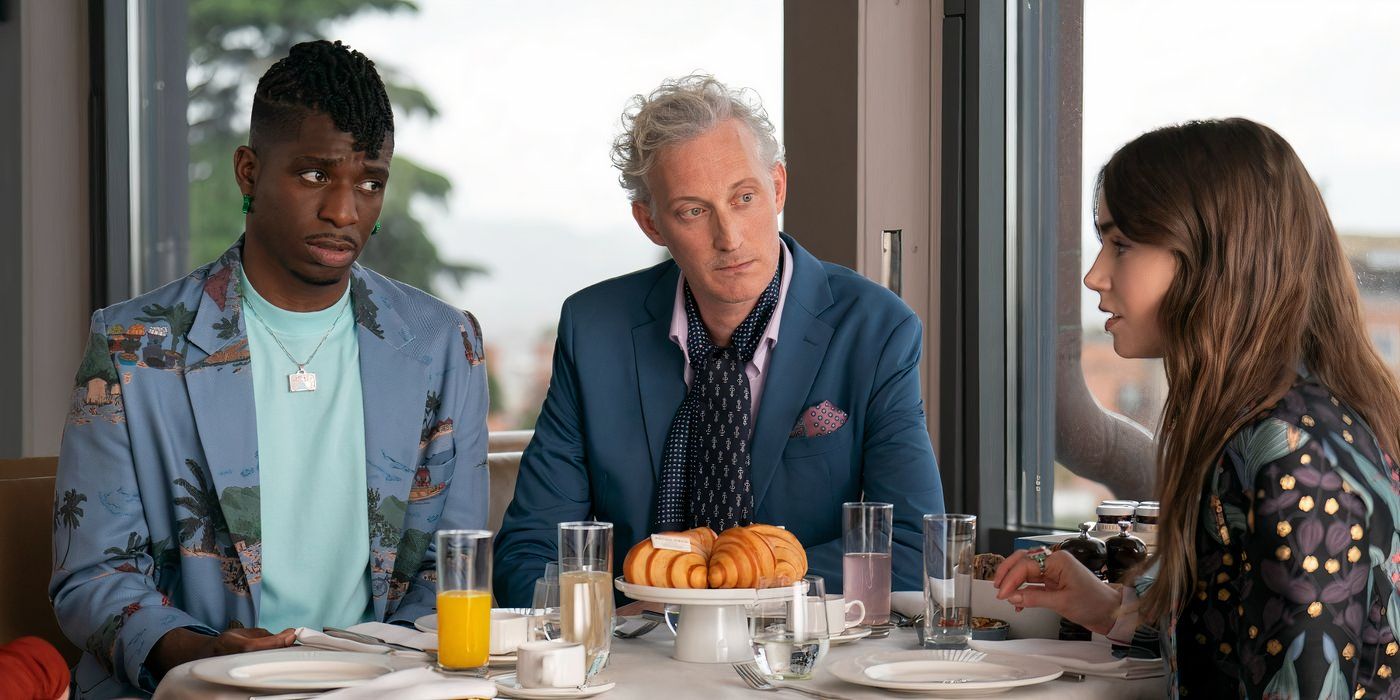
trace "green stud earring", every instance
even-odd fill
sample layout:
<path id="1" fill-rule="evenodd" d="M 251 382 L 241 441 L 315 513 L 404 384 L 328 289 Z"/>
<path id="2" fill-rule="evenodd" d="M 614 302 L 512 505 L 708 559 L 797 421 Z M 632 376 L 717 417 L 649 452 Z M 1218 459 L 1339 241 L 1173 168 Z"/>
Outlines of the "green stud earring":
<path id="1" fill-rule="evenodd" d="M 377 234 L 381 229 L 382 224 L 377 221 L 374 226 L 371 233 L 372 236 Z"/>
<path id="2" fill-rule="evenodd" d="M 251 211 L 253 198 L 251 194 L 244 194 L 242 197 L 242 212 L 245 216 Z"/>

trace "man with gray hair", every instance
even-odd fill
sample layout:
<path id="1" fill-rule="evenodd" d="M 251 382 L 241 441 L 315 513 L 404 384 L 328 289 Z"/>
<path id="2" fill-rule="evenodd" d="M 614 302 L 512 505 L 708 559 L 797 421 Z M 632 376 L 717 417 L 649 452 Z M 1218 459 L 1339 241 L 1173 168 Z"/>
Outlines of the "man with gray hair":
<path id="1" fill-rule="evenodd" d="M 550 386 L 496 545 L 495 592 L 502 605 L 529 606 L 534 582 L 556 555 L 557 524 L 590 518 L 614 523 L 614 564 L 619 568 L 629 547 L 652 533 L 707 525 L 718 531 L 749 522 L 783 525 L 806 546 L 811 572 L 825 577 L 830 590 L 842 590 L 842 502 L 867 500 L 894 504 L 893 588 L 921 590 L 921 515 L 943 511 L 943 498 L 920 395 L 921 321 L 897 296 L 846 268 L 817 260 L 777 226 L 788 186 L 781 147 L 761 106 L 709 76 L 694 75 L 666 82 L 648 96 L 636 96 L 612 151 L 637 224 L 652 242 L 668 249 L 673 260 L 584 289 L 564 301 Z"/>

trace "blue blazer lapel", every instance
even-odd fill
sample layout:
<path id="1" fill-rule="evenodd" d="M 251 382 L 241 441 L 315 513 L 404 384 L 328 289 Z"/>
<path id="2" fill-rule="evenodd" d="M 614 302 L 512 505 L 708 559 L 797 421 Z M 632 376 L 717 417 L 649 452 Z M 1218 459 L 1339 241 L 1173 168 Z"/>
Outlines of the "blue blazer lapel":
<path id="1" fill-rule="evenodd" d="M 833 303 L 826 273 L 820 262 L 784 233 L 782 237 L 792 253 L 794 269 L 784 305 L 777 343 L 769 366 L 769 375 L 764 381 L 762 400 L 755 426 L 752 475 L 755 509 L 761 507 L 767 489 L 777 469 L 790 432 L 800 416 L 814 380 L 822 365 L 834 329 L 819 318 L 819 314 Z"/>
<path id="2" fill-rule="evenodd" d="M 632 329 L 638 387 L 654 479 L 659 479 L 664 446 L 671 422 L 685 395 L 686 387 L 684 380 L 684 354 L 669 338 L 669 333 L 679 269 L 673 265 L 670 270 L 660 276 L 648 294 L 644 306 L 646 320 Z"/>
<path id="3" fill-rule="evenodd" d="M 257 497 L 247 498 L 248 490 L 259 487 L 256 419 L 248 341 L 242 316 L 238 274 L 241 240 L 208 268 L 194 321 L 187 335 L 189 345 L 203 353 L 198 359 L 187 347 L 186 354 L 185 381 L 199 439 L 208 471 L 226 519 L 237 522 L 260 517 Z M 260 597 L 260 536 L 242 532 L 230 532 L 232 543 L 243 565 L 256 615 Z M 230 487 L 239 487 L 238 518 L 230 519 L 230 503 L 226 501 Z"/>
<path id="4" fill-rule="evenodd" d="M 352 274 L 351 300 L 357 325 L 365 430 L 366 481 L 368 490 L 378 490 L 381 507 L 392 497 L 407 505 L 414 474 L 424 414 L 405 408 L 427 405 L 428 364 L 421 358 L 411 356 L 404 350 L 414 336 L 387 297 L 387 292 L 357 265 Z M 387 604 L 387 581 L 390 571 L 374 572 L 385 579 L 385 586 L 375 585 L 373 600 L 376 618 L 383 621 Z M 370 535 L 371 558 L 387 559 L 397 548 L 383 546 L 372 531 Z M 404 522 L 402 517 L 387 524 L 401 532 Z M 404 515 L 406 509 L 381 509 L 381 512 L 395 510 Z"/>

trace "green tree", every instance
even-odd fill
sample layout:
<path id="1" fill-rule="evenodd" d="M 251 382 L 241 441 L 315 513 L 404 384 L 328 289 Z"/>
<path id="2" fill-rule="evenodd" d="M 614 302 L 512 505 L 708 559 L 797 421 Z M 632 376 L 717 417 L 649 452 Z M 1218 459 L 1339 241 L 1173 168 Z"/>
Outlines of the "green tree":
<path id="1" fill-rule="evenodd" d="M 169 324 L 171 340 L 171 350 L 182 356 L 188 348 L 188 333 L 196 317 L 196 312 L 187 308 L 181 301 L 173 306 L 166 306 L 158 304 L 152 304 L 142 307 L 142 312 L 148 315 L 136 317 L 136 320 L 148 323 L 157 323 L 164 321 Z M 183 350 L 177 347 L 180 337 L 185 337 L 185 345 Z"/>
<path id="2" fill-rule="evenodd" d="M 245 143 L 253 83 L 296 42 L 329 37 L 325 33 L 334 23 L 368 12 L 417 12 L 416 4 L 408 0 L 241 0 L 193 0 L 189 6 L 188 119 L 189 123 L 191 224 L 190 254 L 192 267 L 214 259 L 232 243 L 243 227 L 239 192 L 232 176 L 231 156 L 236 147 Z M 395 279 L 431 291 L 448 278 L 459 283 L 483 269 L 473 264 L 444 261 L 412 209 L 417 202 L 444 204 L 452 185 L 446 177 L 398 154 L 393 160 L 392 173 L 381 216 L 382 230 L 365 249 L 361 262 Z M 406 82 L 390 65 L 377 64 L 391 101 L 401 116 L 436 117 L 437 109 L 428 94 Z"/>
<path id="3" fill-rule="evenodd" d="M 84 385 L 94 378 L 101 378 L 109 384 L 114 384 L 118 382 L 118 377 L 112 363 L 109 351 L 108 339 L 105 335 L 97 333 L 91 333 L 76 379 L 78 386 Z"/>

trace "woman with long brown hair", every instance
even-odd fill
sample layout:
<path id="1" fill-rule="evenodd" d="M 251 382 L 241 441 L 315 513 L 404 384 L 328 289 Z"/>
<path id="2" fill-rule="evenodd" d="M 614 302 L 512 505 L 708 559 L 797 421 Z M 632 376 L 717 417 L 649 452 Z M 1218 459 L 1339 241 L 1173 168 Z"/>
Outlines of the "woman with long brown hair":
<path id="1" fill-rule="evenodd" d="M 1119 149 L 1101 172 L 1095 222 L 1103 245 L 1084 283 L 1099 294 L 1116 353 L 1124 357 L 1163 357 L 1169 388 L 1158 436 L 1157 480 L 1161 511 L 1157 551 L 1131 586 L 1113 587 L 1100 581 L 1066 553 L 1016 552 L 996 572 L 999 596 L 1021 607 L 1047 607 L 1112 639 L 1125 640 L 1139 623 L 1161 628 L 1174 686 L 1185 697 L 1384 697 L 1400 664 L 1400 475 L 1392 458 L 1400 441 L 1400 388 L 1369 341 L 1353 274 L 1316 185 L 1291 147 L 1273 130 L 1242 118 L 1188 123 L 1146 133 Z"/>

